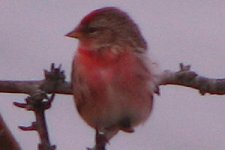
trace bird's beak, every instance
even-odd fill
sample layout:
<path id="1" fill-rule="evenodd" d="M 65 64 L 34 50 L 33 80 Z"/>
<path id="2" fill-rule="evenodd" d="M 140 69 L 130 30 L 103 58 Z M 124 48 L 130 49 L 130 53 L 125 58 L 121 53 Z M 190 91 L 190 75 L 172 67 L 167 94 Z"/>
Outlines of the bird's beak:
<path id="1" fill-rule="evenodd" d="M 66 34 L 65 36 L 73 38 L 75 38 L 79 39 L 82 35 L 82 34 L 76 27 L 76 29 Z"/>

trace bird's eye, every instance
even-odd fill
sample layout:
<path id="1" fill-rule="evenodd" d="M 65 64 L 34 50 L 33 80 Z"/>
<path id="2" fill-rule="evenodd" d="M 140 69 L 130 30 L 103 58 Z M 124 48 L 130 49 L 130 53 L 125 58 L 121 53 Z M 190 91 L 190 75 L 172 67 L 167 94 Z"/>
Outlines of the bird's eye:
<path id="1" fill-rule="evenodd" d="M 99 29 L 95 27 L 88 27 L 87 30 L 88 33 L 93 33 L 97 31 Z"/>

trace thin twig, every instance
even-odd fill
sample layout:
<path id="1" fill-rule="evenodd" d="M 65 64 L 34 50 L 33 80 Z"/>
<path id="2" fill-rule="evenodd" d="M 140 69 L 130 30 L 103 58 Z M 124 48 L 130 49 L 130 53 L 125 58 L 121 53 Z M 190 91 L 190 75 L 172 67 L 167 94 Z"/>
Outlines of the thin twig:
<path id="1" fill-rule="evenodd" d="M 26 97 L 25 103 L 22 103 L 14 102 L 14 105 L 18 107 L 23 108 L 29 111 L 33 111 L 35 115 L 36 121 L 31 124 L 31 126 L 26 127 L 22 126 L 18 127 L 22 130 L 25 131 L 37 131 L 39 135 L 40 140 L 40 144 L 38 145 L 38 149 L 41 150 L 55 150 L 56 146 L 55 145 L 51 145 L 47 128 L 46 120 L 45 115 L 45 110 L 49 109 L 53 100 L 55 96 L 54 92 L 57 88 L 58 84 L 64 83 L 65 75 L 64 77 L 64 72 L 60 70 L 61 66 L 57 68 L 55 68 L 54 64 L 51 65 L 51 69 L 50 71 L 44 70 L 45 76 L 45 80 L 44 80 L 37 85 L 30 88 L 29 89 L 28 87 L 30 96 Z M 47 93 L 51 93 L 50 92 L 52 93 L 49 99 Z M 16 89 L 21 89 L 19 88 L 18 88 Z"/>

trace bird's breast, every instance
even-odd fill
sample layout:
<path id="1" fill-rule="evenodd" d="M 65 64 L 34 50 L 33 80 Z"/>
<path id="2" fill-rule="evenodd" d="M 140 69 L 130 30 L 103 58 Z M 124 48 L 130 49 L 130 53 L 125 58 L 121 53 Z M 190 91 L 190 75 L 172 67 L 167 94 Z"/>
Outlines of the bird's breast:
<path id="1" fill-rule="evenodd" d="M 110 84 L 115 76 L 117 71 L 118 65 L 119 56 L 117 56 L 112 53 L 108 52 L 102 53 L 94 51 L 82 50 L 77 54 L 77 60 L 76 60 L 79 72 L 87 81 L 89 83 L 93 86 L 98 86 L 98 87 L 103 84 Z"/>
<path id="2" fill-rule="evenodd" d="M 151 78 L 149 73 L 143 66 L 140 61 L 132 52 L 128 53 L 124 53 L 116 56 L 111 53 L 106 53 L 103 55 L 84 51 L 86 52 L 78 52 L 74 64 L 76 68 L 73 79 L 81 78 L 81 81 L 75 80 L 77 81 L 74 85 L 74 90 L 77 95 L 84 95 L 82 96 L 75 96 L 75 100 L 77 97 L 77 104 L 80 111 L 81 116 L 88 122 L 88 124 L 94 127 L 99 126 L 107 126 L 111 124 L 114 124 L 124 117 L 128 117 L 133 120 L 131 124 L 137 124 L 141 122 L 146 119 L 150 112 L 152 103 L 152 93 L 150 92 L 148 82 Z"/>

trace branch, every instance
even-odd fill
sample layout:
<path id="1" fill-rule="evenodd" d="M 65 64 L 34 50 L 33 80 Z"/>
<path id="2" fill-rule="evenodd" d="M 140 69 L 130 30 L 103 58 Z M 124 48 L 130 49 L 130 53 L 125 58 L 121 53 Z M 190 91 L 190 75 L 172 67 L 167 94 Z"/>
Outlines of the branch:
<path id="1" fill-rule="evenodd" d="M 213 79 L 205 77 L 199 75 L 193 71 L 189 70 L 192 68 L 189 65 L 185 66 L 181 63 L 180 66 L 180 70 L 176 72 L 174 72 L 167 70 L 165 71 L 160 75 L 158 77 L 157 85 L 178 85 L 193 88 L 199 90 L 200 94 L 203 95 L 207 93 L 211 94 L 224 95 L 225 93 L 225 79 Z"/>
<path id="2" fill-rule="evenodd" d="M 47 93 L 69 94 L 72 94 L 71 84 L 70 83 L 65 81 L 64 71 L 63 73 L 63 71 L 57 74 L 57 73 L 54 72 L 60 71 L 60 67 L 59 66 L 58 70 L 54 70 L 54 64 L 52 64 L 50 73 L 46 70 L 44 70 L 44 74 L 45 78 L 44 80 L 28 81 L 0 81 L 0 92 L 3 93 L 21 93 L 25 94 L 32 95 L 38 91 L 44 91 Z M 57 84 L 57 87 L 54 85 Z M 55 82 L 57 79 L 57 83 Z"/>
<path id="3" fill-rule="evenodd" d="M 26 102 L 27 103 L 22 103 L 14 102 L 14 106 L 15 105 L 18 107 L 26 109 L 29 111 L 33 111 L 35 115 L 36 119 L 37 120 L 30 125 L 29 127 L 19 126 L 20 129 L 24 131 L 36 131 L 38 132 L 41 143 L 38 146 L 38 150 L 55 150 L 56 148 L 56 146 L 50 144 L 49 136 L 48 132 L 47 127 L 45 116 L 45 110 L 49 109 L 54 98 L 55 94 L 51 94 L 53 95 L 49 98 L 45 93 L 38 93 L 37 91 L 36 95 L 34 95 L 27 97 Z"/>
<path id="4" fill-rule="evenodd" d="M 0 81 L 0 92 L 3 93 L 20 93 L 32 95 L 36 90 L 43 89 L 43 86 L 47 85 L 45 80 L 27 81 L 9 81 L 5 80 L 7 81 Z M 46 87 L 50 89 L 48 89 L 46 90 L 50 93 L 54 93 L 63 94 L 72 94 L 71 86 L 70 83 L 65 81 L 64 83 L 60 83 L 56 89 L 51 89 L 51 85 Z"/>
<path id="5" fill-rule="evenodd" d="M 58 88 L 57 89 L 58 85 L 65 83 L 65 78 L 64 73 L 65 72 L 61 71 L 61 66 L 57 67 L 56 69 L 53 63 L 51 66 L 51 70 L 49 71 L 45 70 L 44 72 L 45 76 L 45 80 L 41 81 L 38 81 L 36 85 L 35 84 L 31 84 L 30 88 L 26 83 L 22 83 L 23 85 L 25 84 L 25 88 L 21 87 L 16 87 L 16 88 L 11 86 L 11 89 L 7 90 L 9 91 L 13 88 L 22 92 L 28 93 L 31 96 L 29 96 L 25 99 L 25 103 L 22 103 L 14 102 L 14 105 L 20 108 L 23 108 L 29 111 L 33 111 L 35 115 L 36 119 L 31 125 L 27 127 L 21 126 L 19 128 L 24 131 L 37 131 L 39 135 L 40 140 L 40 144 L 38 146 L 38 150 L 55 150 L 56 146 L 55 145 L 51 145 L 47 128 L 46 120 L 45 115 L 45 110 L 49 109 L 53 100 L 55 96 L 54 90 L 55 92 Z M 52 93 L 51 98 L 47 95 L 50 91 Z"/>
<path id="6" fill-rule="evenodd" d="M 208 93 L 211 94 L 224 95 L 225 93 L 225 79 L 215 79 L 204 77 L 199 75 L 193 71 L 189 70 L 192 68 L 189 65 L 185 66 L 182 64 L 180 64 L 180 70 L 176 72 L 170 71 L 171 70 L 166 70 L 159 75 L 157 76 L 157 80 L 156 84 L 159 86 L 164 85 L 178 85 L 193 88 L 199 90 L 200 94 L 204 95 L 204 94 Z M 66 81 L 62 80 L 57 83 L 57 87 L 55 89 L 54 86 L 55 82 L 51 80 L 49 80 L 43 79 L 45 80 L 29 81 L 0 81 L 0 92 L 5 93 L 22 93 L 31 95 L 37 91 L 38 90 L 42 90 L 47 92 L 45 93 L 49 93 L 66 94 L 70 95 L 72 94 L 71 83 Z M 45 69 L 45 77 L 47 71 Z"/>
<path id="7" fill-rule="evenodd" d="M 2 118 L 0 114 L 0 150 L 20 150 L 20 148 L 17 142 L 12 135 L 7 126 L 4 122 L 3 118 Z"/>

